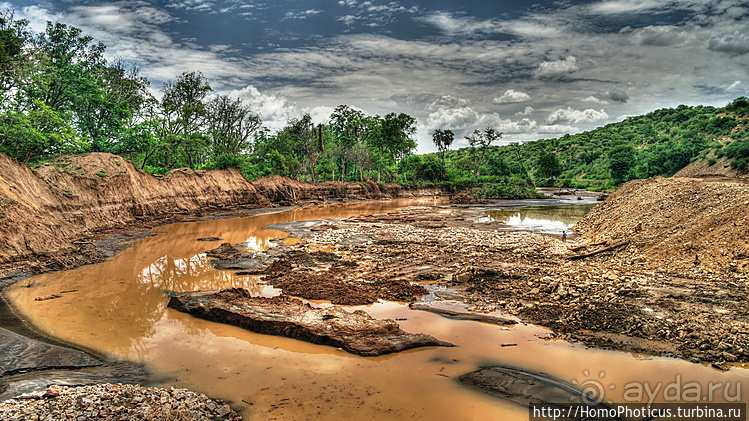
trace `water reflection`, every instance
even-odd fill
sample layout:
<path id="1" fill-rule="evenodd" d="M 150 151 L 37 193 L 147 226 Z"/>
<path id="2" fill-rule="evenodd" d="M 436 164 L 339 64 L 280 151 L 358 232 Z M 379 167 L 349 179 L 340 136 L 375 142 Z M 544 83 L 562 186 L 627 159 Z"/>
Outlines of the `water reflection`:
<path id="1" fill-rule="evenodd" d="M 536 206 L 519 209 L 503 210 L 496 210 L 487 212 L 487 216 L 490 220 L 502 222 L 514 229 L 545 233 L 558 233 L 564 230 L 568 230 L 591 209 L 597 204 L 595 203 L 588 203 L 584 204 L 560 206 Z"/>
<path id="2" fill-rule="evenodd" d="M 168 298 L 167 293 L 240 287 L 248 289 L 255 295 L 273 296 L 280 294 L 280 290 L 258 283 L 258 277 L 236 276 L 234 272 L 214 269 L 204 252 L 216 247 L 221 242 L 240 243 L 249 250 L 260 250 L 275 246 L 274 240 L 288 236 L 284 232 L 262 228 L 269 225 L 303 220 L 352 216 L 364 213 L 378 213 L 413 205 L 433 202 L 429 200 L 401 200 L 321 207 L 311 207 L 241 218 L 175 224 L 157 228 L 158 235 L 138 241 L 113 258 L 100 264 L 34 277 L 33 287 L 25 288 L 17 285 L 7 291 L 7 295 L 18 309 L 43 330 L 66 341 L 72 342 L 118 358 L 145 361 L 149 358 L 145 342 L 155 335 L 155 326 L 165 315 Z M 36 297 L 62 293 L 62 298 L 45 301 L 35 301 Z M 200 242 L 198 237 L 222 237 L 220 242 Z"/>

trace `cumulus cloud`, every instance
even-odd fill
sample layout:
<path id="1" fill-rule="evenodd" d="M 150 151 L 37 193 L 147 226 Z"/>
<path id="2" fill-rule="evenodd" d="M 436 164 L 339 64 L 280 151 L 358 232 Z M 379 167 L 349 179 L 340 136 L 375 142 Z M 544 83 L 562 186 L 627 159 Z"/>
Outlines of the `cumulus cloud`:
<path id="1" fill-rule="evenodd" d="M 569 56 L 563 60 L 551 61 L 545 61 L 541 63 L 534 73 L 537 78 L 556 78 L 568 75 L 580 69 L 577 58 L 574 56 Z"/>
<path id="2" fill-rule="evenodd" d="M 278 130 L 284 127 L 289 119 L 296 118 L 302 114 L 295 103 L 291 103 L 285 98 L 279 95 L 261 93 L 254 85 L 249 85 L 240 90 L 234 90 L 228 96 L 241 99 L 244 103 L 249 105 L 253 111 L 258 113 L 263 121 L 264 125 L 272 130 Z"/>
<path id="3" fill-rule="evenodd" d="M 519 103 L 528 101 L 531 99 L 530 95 L 524 92 L 511 89 L 505 91 L 502 95 L 493 99 L 494 104 Z"/>
<path id="4" fill-rule="evenodd" d="M 713 51 L 725 53 L 732 55 L 741 55 L 749 53 L 749 33 L 736 31 L 731 34 L 726 34 L 714 37 L 709 41 L 708 48 Z"/>
<path id="5" fill-rule="evenodd" d="M 547 119 L 547 124 L 551 125 L 562 124 L 586 124 L 600 122 L 609 119 L 609 115 L 602 108 L 600 111 L 593 109 L 578 110 L 568 106 L 566 109 L 558 109 L 550 113 Z"/>

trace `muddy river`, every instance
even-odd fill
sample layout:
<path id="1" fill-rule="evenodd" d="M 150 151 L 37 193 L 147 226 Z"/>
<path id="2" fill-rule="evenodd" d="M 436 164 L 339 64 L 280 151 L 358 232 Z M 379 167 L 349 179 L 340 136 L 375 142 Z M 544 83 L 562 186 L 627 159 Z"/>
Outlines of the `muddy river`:
<path id="1" fill-rule="evenodd" d="M 729 401 L 740 391 L 742 403 L 748 401 L 749 371 L 737 366 L 726 372 L 680 360 L 592 349 L 582 345 L 538 338 L 548 331 L 542 327 L 521 324 L 510 327 L 448 319 L 432 313 L 410 310 L 405 304 L 385 302 L 359 307 L 377 318 L 397 318 L 405 331 L 426 333 L 458 345 L 453 348 L 423 348 L 380 357 L 358 357 L 335 348 L 249 332 L 239 328 L 205 321 L 166 308 L 168 291 L 191 291 L 239 286 L 258 294 L 273 295 L 279 292 L 256 278 L 213 269 L 203 252 L 219 245 L 195 240 L 213 236 L 257 250 L 275 246 L 286 233 L 262 228 L 277 223 L 382 212 L 407 206 L 435 204 L 410 200 L 299 209 L 243 218 L 174 224 L 156 229 L 158 235 L 140 241 L 104 263 L 35 277 L 10 287 L 5 294 L 23 316 L 49 335 L 93 350 L 114 360 L 142 362 L 151 372 L 154 386 L 184 387 L 228 401 L 248 420 L 283 419 L 309 419 L 528 420 L 528 408 L 517 407 L 461 385 L 456 378 L 487 365 L 501 365 L 543 372 L 567 382 L 597 387 L 612 401 L 622 401 L 625 386 L 636 382 L 654 389 L 661 384 L 655 401 L 664 401 L 663 388 L 672 383 L 686 384 L 697 382 L 706 391 L 711 384 L 729 385 Z M 497 210 L 490 218 L 514 218 L 511 212 L 521 212 L 517 218 L 551 231 L 566 229 L 588 209 L 542 208 Z M 36 302 L 34 298 L 59 293 L 62 298 Z M 714 400 L 722 400 L 723 385 L 714 392 Z"/>

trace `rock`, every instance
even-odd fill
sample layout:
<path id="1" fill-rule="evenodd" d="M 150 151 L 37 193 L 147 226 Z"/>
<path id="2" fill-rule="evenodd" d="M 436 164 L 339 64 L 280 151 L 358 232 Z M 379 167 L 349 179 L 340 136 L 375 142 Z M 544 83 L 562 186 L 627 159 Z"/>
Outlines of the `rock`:
<path id="1" fill-rule="evenodd" d="M 283 296 L 270 298 L 254 297 L 247 290 L 234 288 L 217 291 L 172 293 L 168 307 L 208 320 L 235 325 L 255 332 L 298 339 L 317 344 L 334 346 L 355 354 L 365 356 L 374 356 L 392 353 L 418 347 L 433 346 L 454 346 L 425 334 L 413 334 L 403 331 L 394 320 L 377 320 L 360 310 L 350 313 L 338 307 L 317 309 L 299 300 Z"/>
<path id="2" fill-rule="evenodd" d="M 562 409 L 567 415 L 566 406 L 583 403 L 583 392 L 572 387 L 560 381 L 551 378 L 541 373 L 532 373 L 508 367 L 486 367 L 462 376 L 458 379 L 463 384 L 504 400 L 508 401 L 526 408 L 533 404 Z M 602 403 L 589 407 L 601 410 L 612 409 Z M 619 420 L 615 417 L 597 417 L 594 419 L 603 421 L 610 420 Z M 571 419 L 585 419 L 581 417 Z"/>
<path id="3" fill-rule="evenodd" d="M 202 237 L 200 238 L 199 238 L 195 241 L 206 242 L 211 242 L 220 241 L 223 239 L 219 237 Z"/>
<path id="4" fill-rule="evenodd" d="M 206 256 L 222 260 L 226 260 L 241 257 L 250 257 L 249 253 L 245 252 L 241 250 L 237 249 L 229 243 L 226 242 L 221 244 L 218 248 L 206 251 Z"/>

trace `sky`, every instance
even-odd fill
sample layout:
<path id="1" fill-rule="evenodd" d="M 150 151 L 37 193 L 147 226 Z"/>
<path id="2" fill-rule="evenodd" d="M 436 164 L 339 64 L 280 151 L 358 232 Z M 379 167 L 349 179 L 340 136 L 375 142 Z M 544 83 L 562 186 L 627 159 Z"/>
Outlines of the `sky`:
<path id="1" fill-rule="evenodd" d="M 163 83 L 187 71 L 202 71 L 217 93 L 247 100 L 271 130 L 281 129 L 288 120 L 309 112 L 316 122 L 325 122 L 335 107 L 343 103 L 370 114 L 407 113 L 418 119 L 418 153 L 435 151 L 431 136 L 435 129 L 451 129 L 456 135 L 455 148 L 467 145 L 464 137 L 477 128 L 492 127 L 503 133 L 501 143 L 522 142 L 580 132 L 660 108 L 699 104 L 721 106 L 740 96 L 749 96 L 749 2 L 738 0 L 606 0 L 591 1 L 451 0 L 418 1 L 410 0 L 279 0 L 265 1 L 219 0 L 39 1 L 16 0 L 0 3 L 0 8 L 13 8 L 16 17 L 29 19 L 33 30 L 42 31 L 47 21 L 58 21 L 77 27 L 107 45 L 107 56 L 135 64 L 150 81 L 157 96 Z"/>

